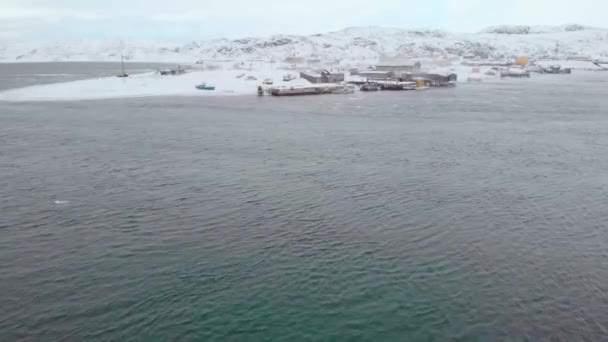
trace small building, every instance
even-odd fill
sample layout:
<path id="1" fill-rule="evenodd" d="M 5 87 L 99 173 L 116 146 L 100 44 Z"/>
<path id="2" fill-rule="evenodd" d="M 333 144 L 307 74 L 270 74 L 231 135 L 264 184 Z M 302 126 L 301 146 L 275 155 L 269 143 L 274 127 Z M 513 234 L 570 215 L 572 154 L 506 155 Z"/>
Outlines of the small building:
<path id="1" fill-rule="evenodd" d="M 337 83 L 342 82 L 346 79 L 344 73 L 335 72 L 331 72 L 326 70 L 322 70 L 317 72 L 301 72 L 300 75 L 301 78 L 305 79 L 311 83 L 315 84 L 320 83 Z"/>
<path id="2" fill-rule="evenodd" d="M 391 79 L 393 76 L 393 72 L 387 71 L 372 71 L 364 70 L 366 71 L 362 71 L 358 72 L 358 76 L 369 79 L 370 80 L 382 80 Z"/>
<path id="3" fill-rule="evenodd" d="M 375 71 L 384 71 L 393 72 L 395 76 L 400 77 L 400 74 L 405 73 L 413 73 L 420 72 L 421 68 L 421 62 L 407 59 L 395 58 L 385 58 L 379 62 L 376 66 Z"/>

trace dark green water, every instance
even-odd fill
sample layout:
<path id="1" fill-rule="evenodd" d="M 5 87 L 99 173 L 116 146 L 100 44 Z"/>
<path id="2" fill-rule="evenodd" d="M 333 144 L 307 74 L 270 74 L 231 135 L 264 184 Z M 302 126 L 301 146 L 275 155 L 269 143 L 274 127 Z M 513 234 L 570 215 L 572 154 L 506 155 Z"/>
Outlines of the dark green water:
<path id="1" fill-rule="evenodd" d="M 605 205 L 608 192 L 608 79 L 602 74 L 578 73 L 566 79 L 583 87 L 565 86 L 561 76 L 539 76 L 530 80 L 507 80 L 425 92 L 358 94 L 283 99 L 266 97 L 190 98 L 162 98 L 50 103 L 0 103 L 0 341 L 601 341 L 608 335 L 608 212 Z"/>

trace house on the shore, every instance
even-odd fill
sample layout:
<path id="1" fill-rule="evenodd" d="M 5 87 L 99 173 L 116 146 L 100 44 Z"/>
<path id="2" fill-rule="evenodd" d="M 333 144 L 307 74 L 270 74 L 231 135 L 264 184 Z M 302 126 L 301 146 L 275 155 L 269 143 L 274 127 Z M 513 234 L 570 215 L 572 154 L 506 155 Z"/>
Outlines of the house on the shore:
<path id="1" fill-rule="evenodd" d="M 322 71 L 310 72 L 301 72 L 300 77 L 307 80 L 311 83 L 315 84 L 322 83 L 335 83 L 344 82 L 345 76 L 343 72 L 333 72 L 326 70 L 320 70 Z"/>
<path id="2" fill-rule="evenodd" d="M 367 79 L 371 81 L 376 80 L 385 80 L 390 79 L 394 76 L 393 72 L 389 71 L 366 70 L 364 71 L 359 71 L 357 74 L 359 77 Z"/>
<path id="3" fill-rule="evenodd" d="M 408 59 L 396 58 L 383 58 L 376 66 L 375 70 L 378 71 L 393 72 L 395 77 L 402 77 L 401 74 L 412 73 L 416 73 L 421 71 L 421 63 L 418 61 Z"/>

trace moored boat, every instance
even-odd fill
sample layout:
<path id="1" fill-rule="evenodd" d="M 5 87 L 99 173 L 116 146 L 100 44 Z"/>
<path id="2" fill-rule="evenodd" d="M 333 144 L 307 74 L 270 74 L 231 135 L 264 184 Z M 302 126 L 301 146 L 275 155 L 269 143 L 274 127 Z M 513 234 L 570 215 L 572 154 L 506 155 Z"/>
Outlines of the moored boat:
<path id="1" fill-rule="evenodd" d="M 215 90 L 215 86 L 211 85 L 209 85 L 206 83 L 202 83 L 197 85 L 196 84 L 196 89 L 203 90 Z"/>
<path id="2" fill-rule="evenodd" d="M 379 89 L 378 85 L 374 83 L 366 83 L 362 85 L 361 84 L 360 90 L 363 91 L 378 91 Z"/>
<path id="3" fill-rule="evenodd" d="M 355 92 L 355 87 L 351 85 L 343 85 L 331 91 L 332 94 L 351 94 Z"/>

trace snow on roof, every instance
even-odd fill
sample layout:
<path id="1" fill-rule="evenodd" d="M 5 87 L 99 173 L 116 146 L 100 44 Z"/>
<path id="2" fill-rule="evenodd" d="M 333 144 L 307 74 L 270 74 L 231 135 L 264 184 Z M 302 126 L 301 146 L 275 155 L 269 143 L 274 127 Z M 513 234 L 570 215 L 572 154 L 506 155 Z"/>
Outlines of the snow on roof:
<path id="1" fill-rule="evenodd" d="M 303 74 L 313 77 L 322 77 L 322 74 L 321 73 L 313 72 L 301 72 L 301 74 Z"/>
<path id="2" fill-rule="evenodd" d="M 390 72 L 388 71 L 382 71 L 370 70 L 367 70 L 363 71 L 359 71 L 360 74 L 386 74 Z"/>
<path id="3" fill-rule="evenodd" d="M 443 76 L 447 76 L 445 77 L 455 73 L 451 70 L 446 68 L 437 68 L 435 69 L 430 70 L 426 73 L 430 74 L 434 74 Z"/>
<path id="4" fill-rule="evenodd" d="M 395 58 L 384 58 L 376 65 L 381 66 L 414 66 L 420 62 L 413 60 L 409 59 Z"/>

